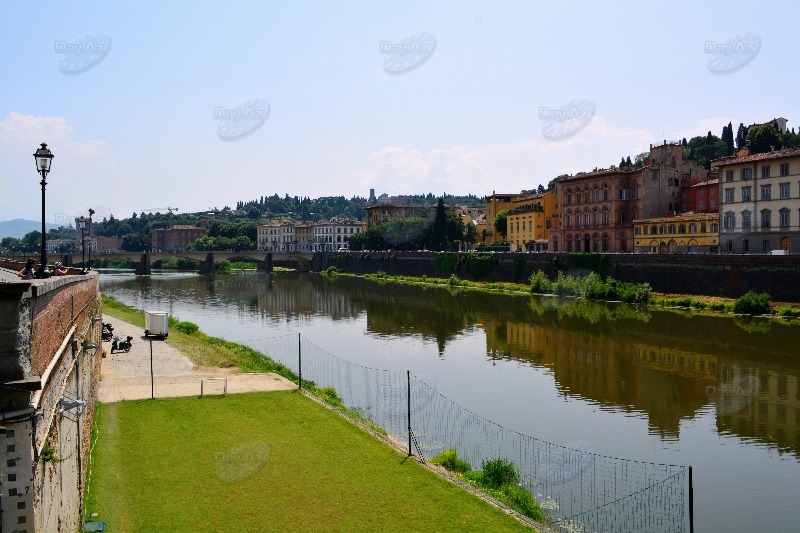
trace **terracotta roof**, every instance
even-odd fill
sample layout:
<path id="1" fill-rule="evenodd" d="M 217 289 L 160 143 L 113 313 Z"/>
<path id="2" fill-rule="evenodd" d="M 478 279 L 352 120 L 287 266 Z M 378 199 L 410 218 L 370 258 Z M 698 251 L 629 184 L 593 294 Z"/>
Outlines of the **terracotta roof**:
<path id="1" fill-rule="evenodd" d="M 724 166 L 750 162 L 778 159 L 790 157 L 800 156 L 800 148 L 793 148 L 791 149 L 777 150 L 773 152 L 768 152 L 738 157 L 734 156 L 730 156 L 723 158 L 710 161 L 715 166 Z"/>
<path id="2" fill-rule="evenodd" d="M 558 181 L 568 181 L 580 179 L 591 178 L 599 176 L 615 174 L 630 174 L 641 171 L 643 167 L 627 167 L 623 168 L 598 169 L 588 172 L 580 172 L 576 174 L 558 179 Z"/>
<path id="3" fill-rule="evenodd" d="M 700 182 L 690 186 L 691 188 L 698 187 L 712 185 L 718 184 L 719 183 L 719 179 L 712 179 L 714 180 L 709 180 L 704 182 Z"/>

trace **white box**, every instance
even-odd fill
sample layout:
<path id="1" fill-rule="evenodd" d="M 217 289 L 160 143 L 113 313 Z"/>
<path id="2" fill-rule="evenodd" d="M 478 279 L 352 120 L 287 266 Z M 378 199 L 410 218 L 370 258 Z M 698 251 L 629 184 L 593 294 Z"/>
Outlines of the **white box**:
<path id="1" fill-rule="evenodd" d="M 144 333 L 146 337 L 150 335 L 157 336 L 164 338 L 168 337 L 169 323 L 169 313 L 165 311 L 145 311 L 145 329 Z"/>

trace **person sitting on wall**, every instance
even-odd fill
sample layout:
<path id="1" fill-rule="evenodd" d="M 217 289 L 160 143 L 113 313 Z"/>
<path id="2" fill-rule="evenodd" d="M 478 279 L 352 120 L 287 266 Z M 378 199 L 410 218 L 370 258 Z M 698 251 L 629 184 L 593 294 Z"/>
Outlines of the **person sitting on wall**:
<path id="1" fill-rule="evenodd" d="M 35 269 L 37 262 L 35 259 L 31 258 L 27 260 L 25 266 L 16 274 L 24 280 L 34 279 L 36 271 Z"/>
<path id="2" fill-rule="evenodd" d="M 60 276 L 65 275 L 68 273 L 68 269 L 64 267 L 63 266 L 61 262 L 56 262 L 54 266 L 54 269 L 52 275 L 55 276 Z"/>

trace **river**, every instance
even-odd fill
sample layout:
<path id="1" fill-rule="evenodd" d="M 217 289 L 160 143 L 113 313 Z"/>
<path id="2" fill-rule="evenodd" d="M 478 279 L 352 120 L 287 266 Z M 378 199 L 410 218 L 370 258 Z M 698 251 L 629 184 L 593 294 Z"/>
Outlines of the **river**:
<path id="1" fill-rule="evenodd" d="M 101 290 L 136 308 L 169 310 L 172 315 L 198 324 L 208 334 L 257 346 L 256 340 L 298 332 L 318 346 L 343 359 L 374 368 L 410 371 L 435 385 L 437 392 L 479 415 L 518 432 L 560 444 L 579 442 L 604 455 L 661 463 L 693 465 L 696 531 L 796 531 L 800 504 L 800 349 L 800 327 L 767 320 L 694 315 L 688 312 L 543 297 L 499 295 L 432 287 L 386 284 L 344 276 L 331 280 L 316 274 L 278 273 L 246 273 L 210 276 L 171 274 L 137 277 L 130 274 L 101 274 Z"/>

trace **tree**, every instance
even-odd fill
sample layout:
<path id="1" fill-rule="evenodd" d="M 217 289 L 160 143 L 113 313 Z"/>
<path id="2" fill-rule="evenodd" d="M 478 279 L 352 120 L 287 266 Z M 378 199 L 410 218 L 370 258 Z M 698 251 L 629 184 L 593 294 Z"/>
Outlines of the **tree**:
<path id="1" fill-rule="evenodd" d="M 747 133 L 748 129 L 741 122 L 737 131 L 735 142 L 736 140 L 736 149 L 740 149 L 746 146 Z"/>
<path id="2" fill-rule="evenodd" d="M 619 166 L 621 168 L 625 167 L 626 165 L 625 157 L 623 156 L 621 159 Z"/>
<path id="3" fill-rule="evenodd" d="M 634 159 L 634 166 L 639 167 L 644 165 L 644 163 L 650 160 L 650 153 L 648 150 L 647 152 L 643 152 L 636 155 Z"/>
<path id="4" fill-rule="evenodd" d="M 625 166 L 629 167 L 632 166 L 632 162 L 630 156 L 628 156 L 626 160 Z"/>
<path id="5" fill-rule="evenodd" d="M 746 142 L 751 154 L 763 153 L 768 152 L 772 149 L 779 147 L 779 133 L 772 123 L 754 126 L 748 130 Z"/>
<path id="6" fill-rule="evenodd" d="M 544 185 L 540 184 L 539 184 L 537 189 L 537 193 L 541 194 L 542 193 L 546 192 Z"/>
<path id="7" fill-rule="evenodd" d="M 726 144 L 726 155 L 732 155 L 734 152 L 734 136 L 731 121 L 729 124 L 723 127 L 722 139 Z"/>
<path id="8" fill-rule="evenodd" d="M 511 210 L 504 210 L 497 213 L 493 222 L 494 228 L 496 232 L 502 236 L 505 241 L 507 233 L 507 217 Z"/>
<path id="9" fill-rule="evenodd" d="M 151 244 L 151 240 L 146 234 L 141 234 L 131 233 L 122 237 L 120 247 L 126 251 L 145 251 L 149 249 Z"/>
<path id="10" fill-rule="evenodd" d="M 439 198 L 437 204 L 433 222 L 428 240 L 430 248 L 434 250 L 444 250 L 449 248 L 449 240 L 447 234 L 447 216 L 446 207 L 442 198 Z"/>

